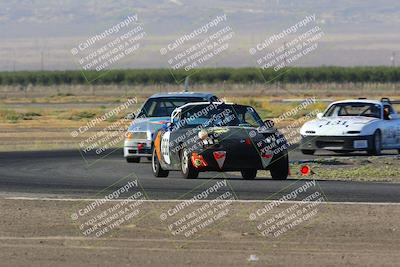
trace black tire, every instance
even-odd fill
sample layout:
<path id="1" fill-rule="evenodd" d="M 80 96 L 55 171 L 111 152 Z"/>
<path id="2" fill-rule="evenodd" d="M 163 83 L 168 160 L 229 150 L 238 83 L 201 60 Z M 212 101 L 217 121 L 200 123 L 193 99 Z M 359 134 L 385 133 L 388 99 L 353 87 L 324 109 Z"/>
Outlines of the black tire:
<path id="1" fill-rule="evenodd" d="M 199 171 L 195 169 L 189 156 L 189 152 L 188 152 L 187 148 L 185 148 L 181 150 L 181 157 L 180 155 L 181 163 L 181 171 L 184 178 L 189 179 L 194 179 L 198 177 L 199 173 Z"/>
<path id="2" fill-rule="evenodd" d="M 163 170 L 159 161 L 157 157 L 155 149 L 153 149 L 152 158 L 152 171 L 154 176 L 157 177 L 166 177 L 169 175 L 169 171 L 167 170 Z"/>
<path id="3" fill-rule="evenodd" d="M 382 145 L 381 138 L 381 134 L 380 130 L 376 130 L 373 136 L 372 145 L 370 149 L 368 151 L 369 154 L 379 156 L 377 155 L 381 155 Z"/>
<path id="4" fill-rule="evenodd" d="M 269 168 L 270 168 L 270 172 L 273 180 L 286 180 L 289 174 L 289 161 L 287 153 L 281 153 L 272 159 L 272 163 Z"/>
<path id="5" fill-rule="evenodd" d="M 252 180 L 256 177 L 257 173 L 257 170 L 255 169 L 250 169 L 246 170 L 242 170 L 241 173 L 243 179 L 248 180 Z"/>
<path id="6" fill-rule="evenodd" d="M 139 163 L 140 161 L 140 157 L 127 157 L 126 160 L 128 163 Z"/>
<path id="7" fill-rule="evenodd" d="M 301 152 L 306 155 L 313 155 L 315 152 L 315 150 L 308 150 L 302 149 Z"/>

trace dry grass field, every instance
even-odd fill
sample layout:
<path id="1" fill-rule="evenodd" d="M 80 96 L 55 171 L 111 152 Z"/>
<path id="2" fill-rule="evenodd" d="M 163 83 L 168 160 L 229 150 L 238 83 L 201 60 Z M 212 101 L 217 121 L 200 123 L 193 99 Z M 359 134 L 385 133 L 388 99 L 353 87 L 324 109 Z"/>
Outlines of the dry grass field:
<path id="1" fill-rule="evenodd" d="M 123 119 L 126 114 L 138 109 L 148 96 L 158 92 L 169 92 L 182 91 L 182 85 L 134 86 L 120 86 L 116 85 L 102 86 L 83 85 L 67 86 L 63 85 L 50 87 L 38 86 L 14 87 L 6 86 L 0 87 L 0 151 L 39 150 L 77 148 L 77 143 L 81 140 L 117 121 Z M 295 101 L 311 97 L 315 97 L 318 102 L 279 122 L 277 127 L 284 127 L 290 124 L 301 125 L 295 122 L 312 111 L 323 110 L 331 100 L 359 97 L 363 96 L 377 99 L 383 96 L 394 98 L 399 98 L 400 86 L 396 84 L 338 84 L 328 83 L 326 84 L 224 84 L 196 85 L 190 88 L 191 91 L 211 91 L 228 101 L 254 106 L 263 118 L 276 118 L 295 107 L 300 103 Z M 89 121 L 124 103 L 131 98 L 137 98 L 137 105 L 130 105 L 130 110 L 126 110 L 111 118 L 98 124 L 95 128 L 76 138 L 71 137 L 71 132 L 84 125 Z M 128 126 L 130 121 L 121 122 Z M 288 99 L 288 102 L 282 102 L 281 99 Z"/>

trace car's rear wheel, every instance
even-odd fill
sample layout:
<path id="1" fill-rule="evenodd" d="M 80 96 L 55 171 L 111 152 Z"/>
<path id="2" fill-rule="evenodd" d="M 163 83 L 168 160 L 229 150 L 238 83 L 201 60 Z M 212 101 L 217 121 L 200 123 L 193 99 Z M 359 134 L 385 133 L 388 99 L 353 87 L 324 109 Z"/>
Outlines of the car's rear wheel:
<path id="1" fill-rule="evenodd" d="M 287 153 L 281 153 L 274 157 L 270 166 L 270 172 L 273 180 L 286 180 L 289 174 L 289 162 Z"/>
<path id="2" fill-rule="evenodd" d="M 315 152 L 315 150 L 308 150 L 302 149 L 301 152 L 306 155 L 313 155 Z"/>
<path id="3" fill-rule="evenodd" d="M 243 178 L 243 179 L 248 180 L 252 180 L 256 177 L 257 173 L 257 170 L 255 169 L 250 169 L 246 170 L 242 170 L 241 173 L 241 174 Z"/>
<path id="4" fill-rule="evenodd" d="M 152 167 L 153 175 L 156 177 L 166 177 L 169 175 L 169 171 L 167 170 L 163 170 L 156 154 L 155 148 L 154 150 L 153 148 L 152 159 Z"/>
<path id="5" fill-rule="evenodd" d="M 139 163 L 140 161 L 140 157 L 127 157 L 126 160 L 128 163 Z"/>
<path id="6" fill-rule="evenodd" d="M 372 146 L 370 150 L 368 150 L 368 153 L 374 155 L 380 155 L 381 153 L 382 146 L 381 139 L 381 134 L 380 130 L 376 130 L 378 131 L 375 131 L 374 136 L 373 134 Z"/>
<path id="7" fill-rule="evenodd" d="M 199 171 L 195 169 L 195 168 L 192 163 L 190 156 L 190 154 L 187 148 L 183 148 L 181 152 L 181 169 L 183 177 L 187 179 L 193 179 L 198 177 Z"/>

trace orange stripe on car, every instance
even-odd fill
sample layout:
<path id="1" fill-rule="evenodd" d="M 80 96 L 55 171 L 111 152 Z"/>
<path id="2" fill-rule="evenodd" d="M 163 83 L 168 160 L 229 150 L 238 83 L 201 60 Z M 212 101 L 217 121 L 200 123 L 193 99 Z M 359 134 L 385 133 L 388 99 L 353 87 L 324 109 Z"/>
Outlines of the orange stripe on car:
<path id="1" fill-rule="evenodd" d="M 156 152 L 157 157 L 160 162 L 161 160 L 161 155 L 160 157 L 161 153 L 161 132 L 160 130 L 157 134 L 154 144 L 154 145 Z"/>

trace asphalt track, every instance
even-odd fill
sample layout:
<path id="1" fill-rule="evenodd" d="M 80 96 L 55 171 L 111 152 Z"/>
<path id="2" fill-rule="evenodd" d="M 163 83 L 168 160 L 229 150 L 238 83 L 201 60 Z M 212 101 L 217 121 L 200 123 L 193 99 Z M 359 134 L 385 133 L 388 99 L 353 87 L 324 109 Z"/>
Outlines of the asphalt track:
<path id="1" fill-rule="evenodd" d="M 65 150 L 67 151 L 19 152 L 6 152 L 0 153 L 0 196 L 16 197 L 89 198 L 103 197 L 106 192 L 111 192 L 126 184 L 130 180 L 137 179 L 148 199 L 188 199 L 210 187 L 217 182 L 226 179 L 229 184 L 220 191 L 229 191 L 235 195 L 237 199 L 248 200 L 257 200 L 278 199 L 305 184 L 310 183 L 311 179 L 290 179 L 283 181 L 276 181 L 266 177 L 259 177 L 255 180 L 249 181 L 242 180 L 239 175 L 213 172 L 209 173 L 201 173 L 198 179 L 188 180 L 181 177 L 179 172 L 171 172 L 168 178 L 156 178 L 152 176 L 150 162 L 145 159 L 139 164 L 131 163 L 126 163 L 120 150 L 112 151 L 105 157 L 99 158 L 95 155 L 82 156 L 79 151 Z M 324 195 L 327 201 L 338 202 L 400 202 L 400 184 L 318 180 L 313 188 Z M 305 156 L 296 150 L 290 153 L 290 160 L 298 160 L 311 159 L 316 156 Z"/>

